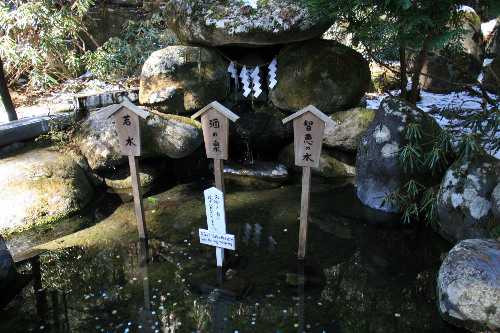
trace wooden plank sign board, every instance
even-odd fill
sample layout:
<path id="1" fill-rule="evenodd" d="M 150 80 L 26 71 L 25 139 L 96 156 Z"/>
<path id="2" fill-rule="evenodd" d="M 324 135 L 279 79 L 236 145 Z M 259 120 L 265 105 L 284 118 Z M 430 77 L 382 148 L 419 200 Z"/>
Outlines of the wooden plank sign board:
<path id="1" fill-rule="evenodd" d="M 147 239 L 147 231 L 145 223 L 145 217 L 142 198 L 142 193 L 140 184 L 138 158 L 141 154 L 141 139 L 140 122 L 139 117 L 146 119 L 150 113 L 139 108 L 130 102 L 125 101 L 120 104 L 110 106 L 100 111 L 106 112 L 107 117 L 114 116 L 114 119 L 120 145 L 121 153 L 128 156 L 133 192 L 138 230 L 140 239 Z"/>
<path id="2" fill-rule="evenodd" d="M 229 119 L 213 108 L 211 108 L 201 116 L 201 121 L 203 130 L 205 146 L 207 158 L 226 160 L 228 159 L 228 137 Z"/>
<path id="3" fill-rule="evenodd" d="M 120 104 L 111 106 L 104 109 L 100 112 L 106 112 L 108 117 L 114 116 L 115 124 L 119 140 L 122 155 L 135 156 L 141 156 L 141 151 L 140 124 L 139 117 L 146 119 L 149 114 L 150 113 L 139 108 L 132 103 L 127 101 L 125 101 Z"/>
<path id="4" fill-rule="evenodd" d="M 201 243 L 209 245 L 216 246 L 217 266 L 222 267 L 224 256 L 223 248 L 234 250 L 235 247 L 234 235 L 226 234 L 225 208 L 224 201 L 224 193 L 215 187 L 212 187 L 204 191 L 208 230 L 203 229 L 199 229 L 200 241 Z"/>
<path id="5" fill-rule="evenodd" d="M 208 158 L 227 160 L 228 156 L 228 134 L 229 124 L 228 120 L 235 121 L 240 118 L 218 102 L 214 101 L 193 115 L 191 118 L 194 119 L 201 116 L 202 127 L 204 136 L 206 154 Z"/>
<path id="6" fill-rule="evenodd" d="M 330 123 L 334 124 L 334 121 L 332 120 L 312 105 L 309 106 L 299 111 L 284 119 L 283 120 L 283 124 L 293 119 L 294 133 L 294 142 L 295 164 L 299 166 L 318 167 L 320 159 L 323 139 L 324 135 L 325 123 Z"/>
<path id="7" fill-rule="evenodd" d="M 223 160 L 227 160 L 228 156 L 228 138 L 229 120 L 234 121 L 240 118 L 231 111 L 219 103 L 214 101 L 193 115 L 191 118 L 194 119 L 201 116 L 202 127 L 203 131 L 206 153 L 206 157 L 214 159 L 214 166 L 215 182 L 216 186 L 219 190 L 224 191 L 223 166 Z"/>
<path id="8" fill-rule="evenodd" d="M 294 142 L 295 164 L 303 167 L 301 205 L 298 257 L 302 259 L 305 257 L 306 248 L 310 193 L 311 173 L 311 168 L 317 168 L 319 165 L 324 134 L 325 123 L 334 123 L 332 120 L 312 105 L 309 106 L 299 111 L 284 119 L 283 124 L 293 119 L 294 133 Z"/>

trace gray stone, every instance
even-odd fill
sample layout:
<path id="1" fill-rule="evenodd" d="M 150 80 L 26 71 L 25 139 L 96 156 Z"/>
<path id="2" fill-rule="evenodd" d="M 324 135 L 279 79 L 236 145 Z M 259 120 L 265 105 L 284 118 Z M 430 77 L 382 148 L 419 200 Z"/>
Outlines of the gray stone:
<path id="1" fill-rule="evenodd" d="M 453 248 L 443 262 L 438 277 L 439 309 L 447 320 L 460 327 L 464 327 L 474 332 L 500 332 L 500 274 L 500 241 L 491 239 L 468 239 L 462 241 Z"/>
<path id="2" fill-rule="evenodd" d="M 203 141 L 201 126 L 199 122 L 186 117 L 151 112 L 149 117 L 145 120 L 141 120 L 141 133 L 142 157 L 165 157 L 180 158 L 189 155 L 201 145 Z M 121 155 L 116 129 L 113 117 L 109 118 L 102 112 L 94 112 L 82 124 L 76 136 L 76 140 L 82 153 L 86 158 L 91 169 L 105 169 L 113 166 L 127 163 L 127 157 Z"/>
<path id="3" fill-rule="evenodd" d="M 126 100 L 132 102 L 137 102 L 139 98 L 139 89 L 127 89 L 125 90 L 120 90 L 104 92 L 96 93 L 76 94 L 75 98 L 77 101 L 77 106 L 79 110 L 92 110 L 97 108 L 101 108 L 113 104 L 118 104 Z"/>
<path id="4" fill-rule="evenodd" d="M 231 161 L 226 162 L 228 163 L 224 163 L 224 179 L 225 183 L 238 185 L 254 189 L 272 189 L 278 187 L 288 180 L 288 171 L 284 165 L 270 162 L 261 162 L 259 161 L 248 165 L 244 165 Z"/>
<path id="5" fill-rule="evenodd" d="M 279 44 L 305 40 L 318 37 L 334 23 L 328 19 L 312 17 L 311 12 L 307 5 L 298 1 L 280 0 L 259 1 L 257 7 L 245 6 L 239 0 L 219 1 L 189 0 L 177 0 L 165 6 L 164 15 L 168 28 L 174 32 L 180 40 L 188 43 L 215 46 L 226 45 L 238 45 L 251 46 Z"/>
<path id="6" fill-rule="evenodd" d="M 336 42 L 327 40 L 311 40 L 298 43 L 282 49 L 277 59 L 276 86 L 269 93 L 269 98 L 274 105 L 281 109 L 292 112 L 297 111 L 309 105 L 313 105 L 326 114 L 355 107 L 368 90 L 370 81 L 370 71 L 368 63 L 360 53 Z"/>
<path id="7" fill-rule="evenodd" d="M 420 124 L 422 132 L 434 137 L 441 129 L 435 120 L 416 107 L 398 98 L 388 97 L 382 101 L 378 110 L 372 122 L 366 131 L 360 143 L 356 160 L 356 177 L 355 181 L 358 197 L 363 203 L 371 208 L 387 212 L 397 212 L 399 207 L 387 205 L 380 207 L 385 195 L 391 193 L 404 186 L 410 179 L 414 179 L 423 184 L 431 185 L 439 183 L 439 174 L 432 178 L 430 172 L 421 171 L 417 173 L 405 172 L 400 165 L 398 150 L 407 144 L 403 131 L 409 123 Z M 421 141 L 423 147 L 429 147 L 430 137 L 423 137 Z"/>
<path id="8" fill-rule="evenodd" d="M 63 129 L 68 127 L 74 123 L 74 113 L 61 113 L 50 116 L 41 116 L 35 117 L 12 121 L 4 124 L 0 124 L 0 146 L 6 145 L 15 142 L 34 138 L 41 135 L 49 133 L 52 130 Z"/>
<path id="9" fill-rule="evenodd" d="M 16 273 L 16 267 L 13 258 L 8 250 L 4 240 L 0 234 L 0 290 L 6 287 L 11 282 L 15 279 Z"/>
<path id="10" fill-rule="evenodd" d="M 500 221 L 500 184 L 496 186 L 495 187 L 492 192 L 490 201 L 492 214 L 496 221 Z"/>
<path id="11" fill-rule="evenodd" d="M 79 211 L 89 202 L 93 194 L 93 190 L 83 170 L 70 158 L 60 153 L 44 150 L 38 150 L 0 160 L 0 195 L 2 199 L 0 203 L 0 209 L 2 213 L 0 217 L 0 231 L 29 228 L 35 224 L 53 221 Z"/>
<path id="12" fill-rule="evenodd" d="M 319 166 L 311 169 L 312 174 L 328 178 L 349 178 L 355 176 L 355 167 L 341 161 L 336 157 L 333 151 L 325 149 L 322 149 Z M 290 169 L 291 169 L 301 172 L 303 167 L 295 166 L 294 147 L 293 143 L 286 146 L 279 152 L 278 161 Z"/>
<path id="13" fill-rule="evenodd" d="M 104 179 L 106 185 L 112 188 L 117 189 L 127 189 L 132 188 L 132 183 L 130 173 L 130 168 L 127 166 L 122 166 L 106 175 Z M 140 183 L 143 188 L 143 193 L 150 189 L 152 185 L 159 175 L 158 171 L 154 168 L 143 163 L 139 163 L 139 175 Z"/>
<path id="14" fill-rule="evenodd" d="M 485 49 L 485 53 L 488 58 L 496 58 L 499 54 L 500 56 L 500 23 L 497 21 L 494 28 L 486 42 Z"/>
<path id="15" fill-rule="evenodd" d="M 357 151 L 363 135 L 370 125 L 376 113 L 376 110 L 361 108 L 357 108 L 344 111 L 340 111 L 330 115 L 330 118 L 335 121 L 335 125 L 326 124 L 323 142 L 323 145 L 332 148 L 344 151 L 353 152 Z"/>
<path id="16" fill-rule="evenodd" d="M 470 238 L 482 238 L 487 237 L 490 228 L 494 226 L 491 222 L 492 213 L 491 208 L 491 199 L 493 190 L 500 181 L 500 161 L 489 155 L 486 154 L 481 156 L 471 158 L 471 161 L 461 162 L 455 162 L 447 171 L 441 183 L 438 195 L 437 210 L 442 232 L 448 237 L 455 241 Z"/>
<path id="17" fill-rule="evenodd" d="M 153 52 L 143 65 L 140 82 L 139 99 L 141 104 L 147 105 L 161 112 L 178 114 L 197 111 L 213 101 L 219 101 L 225 98 L 229 90 L 229 77 L 227 70 L 229 62 L 223 59 L 216 50 L 205 47 L 183 46 L 169 46 L 163 49 Z"/>

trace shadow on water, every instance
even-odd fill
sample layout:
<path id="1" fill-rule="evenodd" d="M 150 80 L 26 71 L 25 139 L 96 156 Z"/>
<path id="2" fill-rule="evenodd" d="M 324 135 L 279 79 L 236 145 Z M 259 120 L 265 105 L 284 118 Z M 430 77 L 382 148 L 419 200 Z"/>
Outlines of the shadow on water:
<path id="1" fill-rule="evenodd" d="M 42 253 L 37 258 L 18 267 L 21 272 L 33 272 L 34 279 L 0 314 L 0 332 L 299 332 L 458 332 L 449 327 L 438 314 L 435 284 L 441 254 L 452 247 L 429 229 L 418 226 L 383 226 L 370 224 L 359 218 L 354 191 L 351 185 L 339 187 L 315 184 L 311 196 L 311 208 L 306 261 L 297 261 L 298 226 L 300 187 L 292 185 L 265 191 L 249 191 L 228 187 L 226 198 L 228 232 L 233 233 L 237 241 L 236 251 L 226 251 L 226 263 L 222 271 L 216 268 L 214 248 L 199 244 L 197 229 L 206 226 L 205 216 L 192 218 L 194 222 L 182 225 L 182 237 L 174 240 L 155 235 L 146 243 L 139 240 L 124 244 L 109 244 L 105 246 L 73 247 Z M 201 195 L 207 184 L 191 184 L 172 188 L 168 195 L 185 196 Z M 174 217 L 164 220 L 168 233 L 176 232 Z M 179 207 L 187 214 L 191 208 Z"/>

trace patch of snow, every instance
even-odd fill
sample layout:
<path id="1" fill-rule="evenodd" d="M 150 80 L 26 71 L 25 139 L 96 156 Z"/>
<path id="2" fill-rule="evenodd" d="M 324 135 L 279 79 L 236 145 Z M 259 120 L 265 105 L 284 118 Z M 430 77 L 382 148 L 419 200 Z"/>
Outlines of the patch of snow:
<path id="1" fill-rule="evenodd" d="M 476 13 L 476 12 L 472 7 L 464 5 L 461 5 L 458 9 L 458 11 L 462 11 L 467 12 Z"/>
<path id="2" fill-rule="evenodd" d="M 245 4 L 250 6 L 255 9 L 257 9 L 257 0 L 244 0 L 244 2 Z"/>
<path id="3" fill-rule="evenodd" d="M 485 37 L 490 35 L 494 29 L 495 26 L 497 22 L 497 19 L 493 19 L 493 20 L 481 24 L 481 28 L 482 32 Z"/>

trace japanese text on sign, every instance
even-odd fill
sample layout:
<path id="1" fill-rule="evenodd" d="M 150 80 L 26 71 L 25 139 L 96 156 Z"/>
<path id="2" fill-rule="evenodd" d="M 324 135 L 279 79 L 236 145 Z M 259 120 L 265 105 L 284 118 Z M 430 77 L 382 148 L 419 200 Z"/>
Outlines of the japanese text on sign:
<path id="1" fill-rule="evenodd" d="M 223 194 L 221 191 L 214 187 L 213 187 L 204 191 L 207 220 L 208 228 L 211 232 L 226 234 L 225 216 Z"/>
<path id="2" fill-rule="evenodd" d="M 235 250 L 235 240 L 234 235 L 226 234 L 221 234 L 213 232 L 200 228 L 199 231 L 200 243 L 226 249 Z"/>

